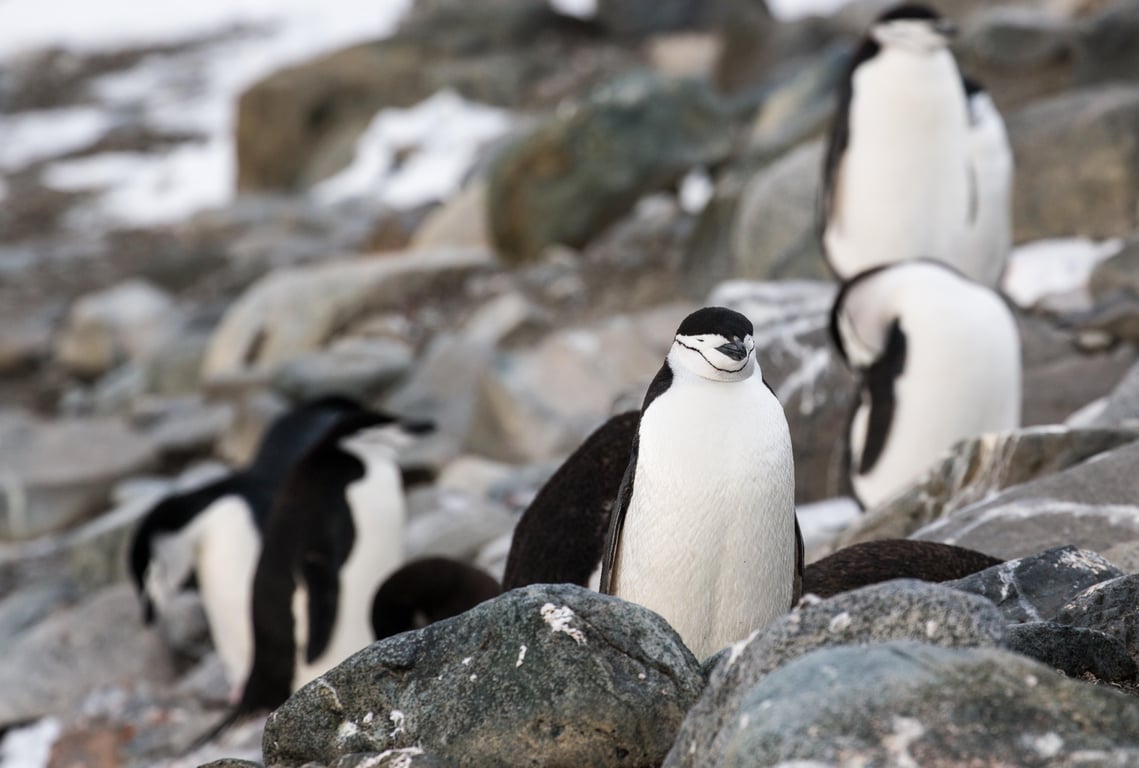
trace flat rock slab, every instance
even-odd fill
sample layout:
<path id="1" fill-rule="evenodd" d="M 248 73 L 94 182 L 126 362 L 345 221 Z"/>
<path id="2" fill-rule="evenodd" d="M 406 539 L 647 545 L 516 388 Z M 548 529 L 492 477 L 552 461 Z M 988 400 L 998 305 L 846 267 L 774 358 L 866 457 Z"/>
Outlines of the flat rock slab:
<path id="1" fill-rule="evenodd" d="M 1006 621 L 986 598 L 915 580 L 896 580 L 844 593 L 795 611 L 772 624 L 766 631 L 734 646 L 713 666 L 705 692 L 686 717 L 664 764 L 668 767 L 691 766 L 695 768 L 709 765 L 708 756 L 722 754 L 733 730 L 735 714 L 747 693 L 772 670 L 818 648 L 840 645 L 878 643 L 902 638 L 949 647 L 995 646 L 1004 643 Z"/>
<path id="2" fill-rule="evenodd" d="M 641 607 L 573 585 L 536 585 L 509 592 L 454 618 L 374 644 L 300 690 L 269 717 L 264 738 L 265 761 L 270 765 L 299 766 L 311 760 L 329 764 L 346 754 L 418 747 L 460 766 L 515 765 L 522 761 L 543 766 L 623 765 L 658 766 L 705 681 L 698 663 L 663 619 Z"/>
<path id="3" fill-rule="evenodd" d="M 784 765 L 975 766 L 979 767 L 1076 765 L 1077 755 L 1095 765 L 1133 765 L 1139 758 L 1139 700 L 1111 690 L 1064 678 L 1041 664 L 1003 650 L 988 648 L 950 649 L 903 641 L 862 648 L 831 648 L 812 653 L 770 674 L 744 696 L 722 750 L 703 754 L 700 764 L 735 768 Z"/>
<path id="4" fill-rule="evenodd" d="M 1072 677 L 1079 677 L 1088 673 L 1102 681 L 1118 683 L 1135 681 L 1137 666 L 1121 641 L 1100 631 L 1082 627 L 1069 626 L 1049 621 L 1013 625 L 1009 627 L 1008 649 L 1037 660 Z"/>

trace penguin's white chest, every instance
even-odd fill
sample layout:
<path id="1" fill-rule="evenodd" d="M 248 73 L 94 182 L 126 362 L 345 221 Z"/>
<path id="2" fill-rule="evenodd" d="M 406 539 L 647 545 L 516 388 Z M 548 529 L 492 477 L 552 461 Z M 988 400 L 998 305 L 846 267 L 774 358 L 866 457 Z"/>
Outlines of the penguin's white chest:
<path id="1" fill-rule="evenodd" d="M 704 658 L 790 609 L 795 558 L 794 525 L 794 478 L 790 439 L 783 409 L 757 376 L 739 383 L 717 383 L 700 380 L 678 381 L 648 407 L 641 422 L 634 490 L 622 531 L 614 588 L 616 594 L 664 615 L 697 657 Z"/>

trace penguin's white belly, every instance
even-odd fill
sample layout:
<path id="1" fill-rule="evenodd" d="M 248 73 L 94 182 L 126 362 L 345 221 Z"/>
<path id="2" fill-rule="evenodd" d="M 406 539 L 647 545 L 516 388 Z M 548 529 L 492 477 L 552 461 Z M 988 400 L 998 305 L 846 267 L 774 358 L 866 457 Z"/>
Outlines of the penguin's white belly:
<path id="1" fill-rule="evenodd" d="M 910 337 L 905 371 L 895 384 L 895 411 L 883 452 L 869 473 L 852 475 L 855 492 L 867 507 L 877 506 L 914 482 L 957 441 L 986 433 L 1015 429 L 1020 425 L 1021 397 L 1021 372 L 1019 340 L 1011 318 L 981 316 L 971 329 L 960 327 L 960 338 L 946 337 L 947 327 L 932 340 Z M 856 417 L 853 429 L 864 428 L 864 417 Z"/>
<path id="2" fill-rule="evenodd" d="M 1011 248 L 1011 204 L 1013 169 L 1012 154 L 999 116 L 993 115 L 986 124 L 974 128 L 970 141 L 971 165 L 975 179 L 977 198 L 976 215 L 969 228 L 967 244 L 963 252 L 962 272 L 983 285 L 996 288 L 1004 270 Z"/>
<path id="3" fill-rule="evenodd" d="M 374 641 L 371 617 L 373 598 L 382 583 L 402 562 L 404 551 L 405 506 L 399 470 L 391 458 L 360 454 L 359 458 L 368 465 L 365 478 L 348 487 L 347 495 L 353 516 L 355 536 L 349 555 L 339 573 L 339 595 L 334 628 L 328 645 L 324 652 L 310 664 L 306 660 L 307 625 L 306 592 L 302 587 L 294 593 L 294 616 L 297 622 L 298 654 L 293 683 L 294 690 L 322 674 Z"/>
<path id="4" fill-rule="evenodd" d="M 213 644 L 225 668 L 229 684 L 236 686 L 245 682 L 252 663 L 252 584 L 261 547 L 261 538 L 248 505 L 240 497 L 228 496 L 214 503 L 190 525 L 201 528 L 196 565 L 197 578 Z"/>
<path id="5" fill-rule="evenodd" d="M 697 657 L 704 658 L 790 610 L 795 559 L 794 524 L 794 476 L 789 433 L 781 406 L 757 376 L 739 384 L 691 383 L 668 390 L 649 406 L 640 425 L 639 453 L 632 499 L 623 526 L 614 589 L 618 596 L 648 607 L 665 617 Z"/>
<path id="6" fill-rule="evenodd" d="M 855 74 L 848 143 L 836 184 L 836 207 L 824 233 L 828 259 L 844 279 L 873 266 L 916 258 L 931 258 L 957 265 L 966 240 L 971 194 L 967 151 L 968 127 L 966 105 L 956 68 L 948 54 L 929 61 L 901 60 L 885 52 Z"/>

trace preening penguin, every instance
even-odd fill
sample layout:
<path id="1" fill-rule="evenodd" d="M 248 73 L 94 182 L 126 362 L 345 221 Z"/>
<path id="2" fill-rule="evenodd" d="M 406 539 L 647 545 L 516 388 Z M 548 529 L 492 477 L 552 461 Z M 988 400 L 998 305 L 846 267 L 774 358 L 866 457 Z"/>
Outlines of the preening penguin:
<path id="1" fill-rule="evenodd" d="M 596 578 L 601 565 L 610 518 L 630 456 L 640 417 L 640 411 L 631 411 L 613 416 L 587 437 L 541 488 L 516 525 L 504 573 L 503 589 L 508 590 L 536 583 L 571 583 L 596 587 Z"/>
<path id="2" fill-rule="evenodd" d="M 787 612 L 798 599 L 803 551 L 795 513 L 793 460 L 788 426 L 782 407 L 764 380 L 754 353 L 751 321 L 735 311 L 713 306 L 693 312 L 680 325 L 664 363 L 647 390 L 635 441 L 609 529 L 600 589 L 649 608 L 666 618 L 697 657 L 704 658 Z"/>
<path id="3" fill-rule="evenodd" d="M 296 464 L 281 490 L 266 525 L 263 548 L 253 583 L 253 664 L 235 715 L 277 707 L 296 689 L 373 641 L 372 600 L 383 580 L 403 562 L 405 503 L 396 453 L 398 442 L 407 439 L 407 431 L 424 431 L 430 426 L 398 423 L 391 415 L 362 411 L 338 421 L 326 431 L 324 438 Z"/>
<path id="4" fill-rule="evenodd" d="M 999 559 L 971 549 L 936 542 L 907 539 L 882 539 L 850 545 L 806 566 L 803 575 L 803 592 L 825 598 L 846 591 L 898 578 L 918 579 L 930 582 L 941 582 L 959 579 L 1003 562 Z"/>
<path id="5" fill-rule="evenodd" d="M 383 639 L 402 632 L 420 628 L 440 620 L 452 617 L 500 594 L 499 584 L 489 575 L 476 567 L 443 557 L 431 557 L 412 561 L 403 566 L 386 579 L 376 594 L 372 608 L 372 624 L 375 640 Z"/>
<path id="6" fill-rule="evenodd" d="M 129 569 L 143 605 L 144 621 L 148 624 L 191 575 L 196 575 L 213 643 L 223 663 L 231 686 L 240 685 L 249 672 L 252 653 L 251 596 L 254 573 L 261 548 L 261 533 L 277 490 L 294 463 L 322 437 L 326 428 L 346 412 L 359 409 L 357 405 L 343 398 L 329 397 L 303 404 L 277 419 L 266 432 L 250 467 L 200 487 L 164 498 L 146 516 L 134 533 L 129 548 Z"/>
<path id="7" fill-rule="evenodd" d="M 1021 354 L 1017 327 L 1010 309 L 998 295 L 943 264 L 927 260 L 915 260 L 866 271 L 842 286 L 831 312 L 831 335 L 843 359 L 861 374 L 860 397 L 849 428 L 850 469 L 854 493 L 864 507 L 876 506 L 907 486 L 956 441 L 979 434 L 1016 428 L 1020 422 L 1021 394 Z"/>
<path id="8" fill-rule="evenodd" d="M 853 57 L 839 92 L 839 102 L 830 133 L 823 173 L 820 225 L 823 248 L 828 263 L 838 277 L 845 280 L 873 266 L 922 256 L 959 264 L 973 205 L 968 159 L 969 123 L 963 81 L 948 45 L 951 29 L 932 8 L 913 3 L 900 5 L 883 13 L 868 31 Z"/>
<path id="9" fill-rule="evenodd" d="M 996 288 L 1004 271 L 1012 245 L 1011 205 L 1014 165 L 1013 155 L 1004 122 L 990 96 L 978 82 L 966 77 L 964 83 L 967 95 L 970 125 L 968 143 L 970 168 L 975 195 L 975 208 L 969 224 L 968 237 L 959 266 L 964 274 L 982 284 Z"/>

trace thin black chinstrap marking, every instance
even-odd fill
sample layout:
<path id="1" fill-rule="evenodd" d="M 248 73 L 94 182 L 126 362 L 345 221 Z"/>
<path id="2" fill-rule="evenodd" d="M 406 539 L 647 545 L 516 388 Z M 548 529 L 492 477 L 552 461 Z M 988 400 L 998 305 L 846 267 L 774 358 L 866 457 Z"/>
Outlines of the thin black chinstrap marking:
<path id="1" fill-rule="evenodd" d="M 701 350 L 686 344 L 677 336 L 674 340 L 683 347 L 692 351 L 696 351 L 711 367 L 721 372 L 736 373 L 740 372 L 746 368 L 747 362 L 747 357 L 744 358 L 745 362 L 739 369 L 729 369 L 721 368 L 713 363 L 705 356 Z M 750 351 L 747 356 L 750 357 Z"/>

